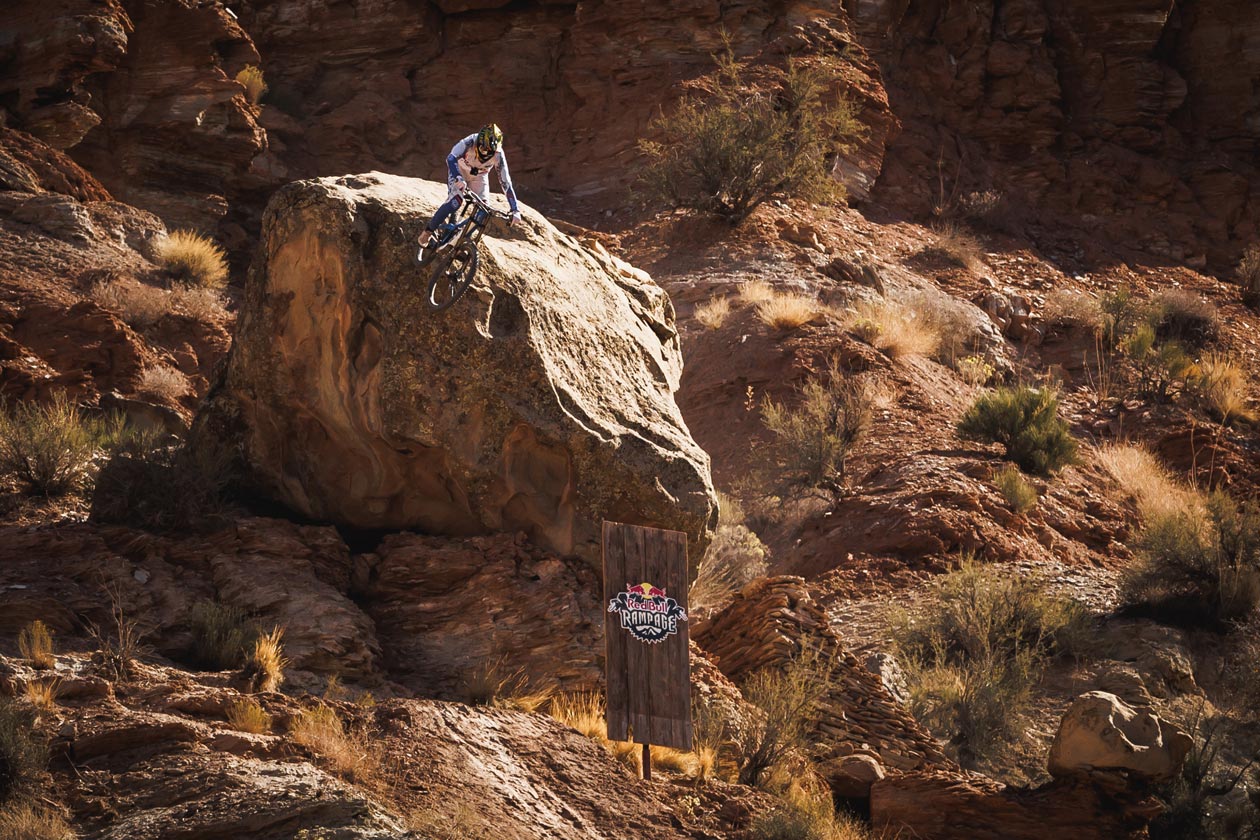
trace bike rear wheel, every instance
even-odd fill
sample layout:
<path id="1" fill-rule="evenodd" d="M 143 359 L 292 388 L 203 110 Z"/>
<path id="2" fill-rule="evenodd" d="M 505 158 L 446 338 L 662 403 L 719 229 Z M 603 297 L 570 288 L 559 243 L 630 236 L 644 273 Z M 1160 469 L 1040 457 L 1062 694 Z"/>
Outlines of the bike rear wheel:
<path id="1" fill-rule="evenodd" d="M 475 242 L 462 241 L 452 246 L 445 252 L 439 254 L 433 266 L 426 297 L 426 303 L 433 311 L 442 311 L 454 304 L 466 291 L 476 273 L 479 261 L 478 253 Z"/>

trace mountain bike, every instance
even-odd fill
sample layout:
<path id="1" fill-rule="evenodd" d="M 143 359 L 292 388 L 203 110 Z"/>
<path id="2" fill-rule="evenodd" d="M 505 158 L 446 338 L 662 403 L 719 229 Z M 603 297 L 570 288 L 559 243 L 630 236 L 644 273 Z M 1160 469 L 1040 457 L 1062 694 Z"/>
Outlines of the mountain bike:
<path id="1" fill-rule="evenodd" d="M 465 189 L 462 194 L 464 201 L 454 222 L 445 223 L 435 228 L 430 245 L 418 254 L 421 267 L 431 270 L 425 300 L 429 308 L 435 311 L 442 311 L 454 304 L 466 291 L 475 275 L 479 264 L 478 246 L 491 219 L 510 220 L 510 214 L 495 209 L 474 192 Z"/>

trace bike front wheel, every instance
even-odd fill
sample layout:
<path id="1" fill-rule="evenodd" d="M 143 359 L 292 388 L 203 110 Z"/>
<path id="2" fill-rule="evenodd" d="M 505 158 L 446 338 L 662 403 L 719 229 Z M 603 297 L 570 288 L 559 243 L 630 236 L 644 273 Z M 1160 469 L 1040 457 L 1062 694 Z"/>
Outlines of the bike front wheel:
<path id="1" fill-rule="evenodd" d="M 434 311 L 442 311 L 454 304 L 466 291 L 476 273 L 479 261 L 478 252 L 474 243 L 460 242 L 450 248 L 448 252 L 439 254 L 433 267 L 426 298 L 427 305 Z"/>

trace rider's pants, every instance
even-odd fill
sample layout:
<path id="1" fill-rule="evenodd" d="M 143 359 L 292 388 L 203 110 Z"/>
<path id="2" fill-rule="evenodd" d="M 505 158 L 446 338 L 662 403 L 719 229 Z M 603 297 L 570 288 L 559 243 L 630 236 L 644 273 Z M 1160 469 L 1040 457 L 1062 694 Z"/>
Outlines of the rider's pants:
<path id="1" fill-rule="evenodd" d="M 460 195 L 454 194 L 443 204 L 438 209 L 431 220 L 425 228 L 430 231 L 435 230 L 438 226 L 445 223 L 453 213 L 457 211 L 462 204 L 463 199 Z"/>

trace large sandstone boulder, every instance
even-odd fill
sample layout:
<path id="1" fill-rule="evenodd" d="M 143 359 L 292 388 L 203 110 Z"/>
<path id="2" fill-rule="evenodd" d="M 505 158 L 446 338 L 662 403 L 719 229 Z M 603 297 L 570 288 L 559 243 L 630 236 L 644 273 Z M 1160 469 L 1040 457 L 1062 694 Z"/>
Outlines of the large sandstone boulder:
<path id="1" fill-rule="evenodd" d="M 707 456 L 693 440 L 674 401 L 682 363 L 671 302 L 649 277 L 612 258 L 586 249 L 529 210 L 515 232 L 497 231 L 482 241 L 479 276 L 467 296 L 445 313 L 431 313 L 422 302 L 425 279 L 415 263 L 416 235 L 446 192 L 440 184 L 374 173 L 293 183 L 274 195 L 264 219 L 262 242 L 249 278 L 229 365 L 197 424 L 200 441 L 237 448 L 252 488 L 308 517 L 359 528 L 413 529 L 455 535 L 524 530 L 535 543 L 566 555 L 597 557 L 601 521 L 607 518 L 687 531 L 693 562 L 697 562 L 717 515 Z"/>
<path id="2" fill-rule="evenodd" d="M 1100 772 L 1127 771 L 1152 780 L 1168 779 L 1178 771 L 1192 744 L 1191 737 L 1148 711 L 1135 710 L 1114 695 L 1103 691 L 1091 691 L 1078 697 L 1063 718 L 1049 753 L 1048 770 L 1055 777 L 1088 776 Z"/>

